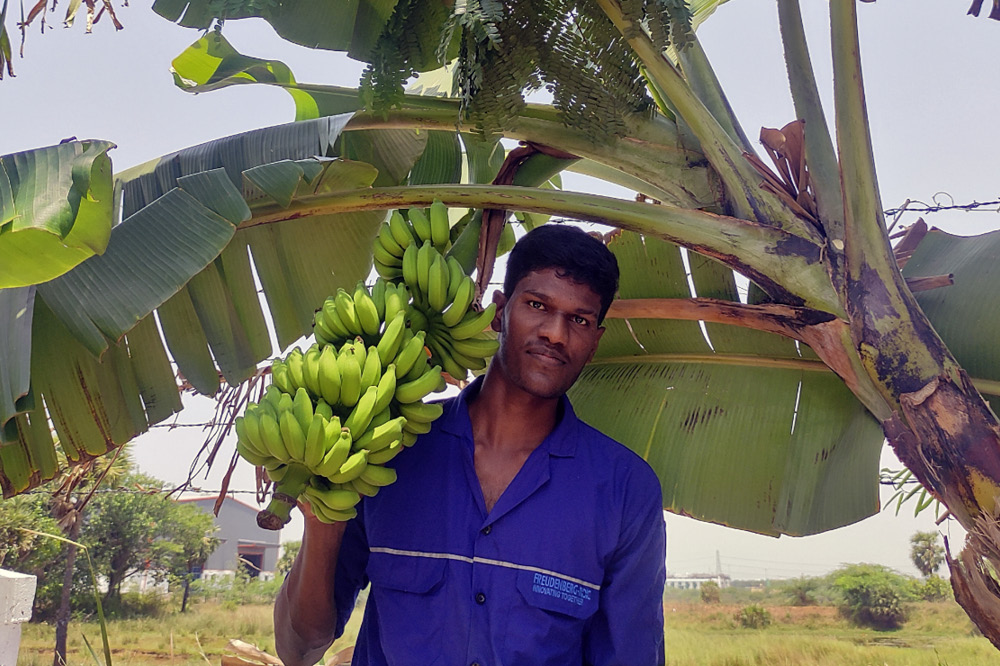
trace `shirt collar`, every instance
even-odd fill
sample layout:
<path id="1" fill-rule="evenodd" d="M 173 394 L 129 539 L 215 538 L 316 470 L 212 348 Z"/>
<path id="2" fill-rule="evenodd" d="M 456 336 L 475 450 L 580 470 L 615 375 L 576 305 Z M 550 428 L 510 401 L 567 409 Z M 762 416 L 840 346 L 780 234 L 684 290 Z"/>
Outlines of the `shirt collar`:
<path id="1" fill-rule="evenodd" d="M 577 417 L 567 396 L 563 395 L 560 399 L 560 411 L 562 415 L 553 431 L 544 439 L 540 446 L 547 450 L 550 455 L 561 457 L 571 457 L 575 455 L 579 428 L 581 423 Z M 484 376 L 481 375 L 463 389 L 457 397 L 451 401 L 441 418 L 441 429 L 455 436 L 472 438 L 471 423 L 468 412 L 468 404 L 478 393 L 482 386 Z"/>

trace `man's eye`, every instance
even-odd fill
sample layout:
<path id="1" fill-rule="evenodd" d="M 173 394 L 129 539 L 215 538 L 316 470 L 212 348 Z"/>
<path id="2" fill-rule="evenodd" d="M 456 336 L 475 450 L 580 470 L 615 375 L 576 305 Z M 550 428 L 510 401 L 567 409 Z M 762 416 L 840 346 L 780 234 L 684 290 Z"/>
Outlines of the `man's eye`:
<path id="1" fill-rule="evenodd" d="M 589 321 L 583 317 L 579 316 L 575 316 L 573 319 L 574 323 L 584 326 L 589 325 Z"/>
<path id="2" fill-rule="evenodd" d="M 529 306 L 535 309 L 542 309 L 543 305 L 540 302 L 532 300 L 528 302 Z"/>

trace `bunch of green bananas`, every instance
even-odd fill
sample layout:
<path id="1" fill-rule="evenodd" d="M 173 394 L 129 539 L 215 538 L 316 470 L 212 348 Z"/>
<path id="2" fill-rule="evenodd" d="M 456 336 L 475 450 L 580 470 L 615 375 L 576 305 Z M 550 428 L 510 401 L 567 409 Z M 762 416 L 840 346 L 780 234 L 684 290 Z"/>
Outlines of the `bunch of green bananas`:
<path id="1" fill-rule="evenodd" d="M 376 270 L 384 281 L 405 286 L 412 295 L 412 307 L 407 319 L 409 328 L 426 331 L 426 341 L 432 355 L 432 363 L 438 364 L 456 380 L 465 380 L 469 370 L 482 370 L 499 345 L 487 329 L 495 314 L 496 306 L 492 304 L 482 311 L 475 310 L 476 284 L 453 256 L 445 256 L 449 246 L 449 221 L 447 209 L 441 201 L 435 201 L 428 210 L 413 207 L 407 212 L 408 222 L 399 211 L 394 211 L 375 239 L 373 250 Z"/>
<path id="2" fill-rule="evenodd" d="M 357 514 L 355 506 L 362 495 L 373 496 L 379 488 L 395 481 L 395 470 L 382 466 L 418 438 L 442 412 L 441 405 L 421 402 L 428 394 L 445 388 L 440 366 L 429 365 L 422 331 L 414 335 L 404 327 L 405 311 L 399 309 L 384 327 L 380 321 L 377 344 L 367 345 L 360 335 L 339 347 L 315 344 L 304 352 L 297 348 L 272 363 L 272 384 L 268 386 L 260 403 L 251 403 L 235 423 L 238 453 L 252 464 L 264 467 L 276 486 L 269 506 L 258 514 L 258 525 L 267 529 L 278 529 L 287 522 L 299 496 L 308 501 L 318 519 L 328 522 L 347 520 Z"/>

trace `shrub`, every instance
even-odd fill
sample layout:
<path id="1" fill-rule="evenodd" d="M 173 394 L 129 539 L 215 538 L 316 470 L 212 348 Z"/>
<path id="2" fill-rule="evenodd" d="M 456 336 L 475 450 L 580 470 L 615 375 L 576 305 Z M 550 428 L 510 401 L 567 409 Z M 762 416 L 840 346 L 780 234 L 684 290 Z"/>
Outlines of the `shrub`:
<path id="1" fill-rule="evenodd" d="M 842 597 L 839 607 L 841 613 L 856 625 L 881 630 L 899 629 L 907 618 L 907 610 L 903 604 L 907 599 L 907 579 L 883 565 L 859 564 L 846 567 L 834 573 L 834 586 L 839 590 Z"/>
<path id="2" fill-rule="evenodd" d="M 817 604 L 816 593 L 820 583 L 814 578 L 801 577 L 788 582 L 785 586 L 783 590 L 790 604 L 796 606 L 810 606 Z"/>
<path id="3" fill-rule="evenodd" d="M 742 608 L 734 614 L 734 619 L 741 627 L 749 629 L 763 629 L 770 625 L 772 621 L 771 613 L 766 609 L 756 604 L 752 604 Z"/>
<path id="4" fill-rule="evenodd" d="M 700 592 L 701 600 L 705 603 L 719 603 L 721 598 L 720 586 L 715 582 L 709 581 L 704 583 L 700 587 Z"/>
<path id="5" fill-rule="evenodd" d="M 950 582 L 936 575 L 931 575 L 925 580 L 919 583 L 919 589 L 917 593 L 920 598 L 926 601 L 940 601 L 952 598 L 953 594 Z"/>

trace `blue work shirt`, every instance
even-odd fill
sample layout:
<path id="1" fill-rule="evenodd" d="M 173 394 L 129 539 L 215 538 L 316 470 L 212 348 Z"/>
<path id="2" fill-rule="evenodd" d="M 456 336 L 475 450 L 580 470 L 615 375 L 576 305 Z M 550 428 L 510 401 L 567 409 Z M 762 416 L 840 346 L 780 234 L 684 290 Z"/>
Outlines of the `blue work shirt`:
<path id="1" fill-rule="evenodd" d="M 398 481 L 361 502 L 358 517 L 348 523 L 339 557 L 335 584 L 339 637 L 351 613 L 359 589 L 372 582 L 353 664 L 435 666 L 591 665 L 646 666 L 664 663 L 662 595 L 665 577 L 665 535 L 660 484 L 649 466 L 633 452 L 579 420 L 564 396 L 557 426 L 529 457 L 489 513 L 474 468 L 474 446 L 467 402 L 479 389 L 479 380 L 448 402 L 431 432 L 388 464 L 398 470 Z"/>

